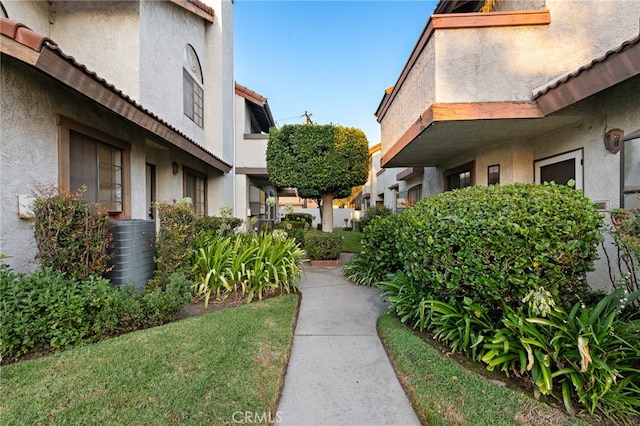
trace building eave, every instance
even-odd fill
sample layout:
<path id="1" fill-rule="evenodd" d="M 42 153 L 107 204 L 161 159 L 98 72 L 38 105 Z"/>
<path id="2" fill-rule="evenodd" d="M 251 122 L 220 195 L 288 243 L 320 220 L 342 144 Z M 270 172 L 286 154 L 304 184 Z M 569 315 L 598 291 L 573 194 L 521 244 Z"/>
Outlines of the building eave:
<path id="1" fill-rule="evenodd" d="M 522 126 L 529 126 L 531 133 L 542 133 L 549 130 L 550 126 L 564 125 L 577 119 L 572 116 L 562 116 L 543 122 L 544 115 L 536 103 L 500 102 L 488 102 L 486 103 L 437 103 L 428 107 L 423 113 L 383 155 L 381 161 L 381 167 L 418 167 L 437 166 L 452 157 L 483 145 L 487 145 L 505 140 L 512 140 L 520 135 Z"/>
<path id="2" fill-rule="evenodd" d="M 204 19 L 206 21 L 213 24 L 215 17 L 215 13 L 214 9 L 209 6 L 198 0 L 169 0 L 173 3 Z"/>
<path id="3" fill-rule="evenodd" d="M 42 73 L 52 78 L 130 122 L 137 125 L 182 150 L 196 157 L 222 172 L 229 172 L 233 166 L 225 162 L 148 110 L 102 78 L 79 63 L 72 57 L 67 55 L 50 39 L 34 32 L 25 26 L 5 18 L 0 18 L 0 50 L 2 54 L 16 59 L 33 67 Z"/>
<path id="4" fill-rule="evenodd" d="M 577 69 L 554 80 L 540 89 L 534 89 L 533 97 L 545 115 L 551 114 L 577 102 L 635 76 L 640 75 L 640 35 L 633 39 L 626 41 L 614 49 L 607 51 L 604 55 Z"/>
<path id="5" fill-rule="evenodd" d="M 267 98 L 252 90 L 235 82 L 235 94 L 245 99 L 249 108 L 258 121 L 261 129 L 264 133 L 268 133 L 270 128 L 276 125 L 269 106 Z"/>

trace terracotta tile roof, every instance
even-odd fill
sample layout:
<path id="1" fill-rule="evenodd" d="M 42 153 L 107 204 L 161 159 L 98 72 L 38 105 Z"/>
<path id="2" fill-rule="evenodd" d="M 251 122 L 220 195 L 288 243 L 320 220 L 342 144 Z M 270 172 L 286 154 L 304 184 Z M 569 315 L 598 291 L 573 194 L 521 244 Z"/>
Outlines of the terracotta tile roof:
<path id="1" fill-rule="evenodd" d="M 267 100 L 267 98 L 248 88 L 235 82 L 235 93 L 240 96 L 249 101 L 248 106 L 251 111 L 259 123 L 260 129 L 263 133 L 268 133 L 270 128 L 275 126 L 275 121 L 271 113 Z"/>
<path id="2" fill-rule="evenodd" d="M 237 83 L 235 85 L 235 93 L 249 100 L 253 100 L 254 102 L 258 102 L 263 103 L 267 102 L 267 98 L 248 88 Z"/>
<path id="3" fill-rule="evenodd" d="M 30 48 L 35 51 L 40 52 L 45 43 L 49 44 L 50 46 L 57 45 L 50 38 L 36 33 L 34 32 L 25 25 L 19 22 L 2 17 L 0 17 L 0 33 Z"/>
<path id="4" fill-rule="evenodd" d="M 541 89 L 534 89 L 534 99 L 564 84 L 595 67 L 598 64 L 603 63 L 615 56 L 637 45 L 640 45 L 640 34 L 636 37 L 626 41 L 613 49 L 608 51 L 603 55 L 582 66 L 576 70 L 560 77 L 556 79 L 551 83 Z"/>
<path id="5" fill-rule="evenodd" d="M 78 62 L 71 56 L 64 53 L 54 41 L 47 37 L 36 33 L 23 24 L 0 16 L 0 33 L 5 36 L 37 52 L 41 52 L 45 47 L 50 51 L 56 55 L 69 66 L 78 70 L 131 106 L 153 120 L 176 134 L 182 139 L 195 147 L 206 155 L 202 157 L 210 156 L 213 161 L 206 161 L 215 167 L 225 172 L 229 171 L 232 166 L 228 164 L 200 145 L 191 139 L 179 130 L 168 123 L 127 95 L 89 69 L 84 65 Z M 38 68 L 37 64 L 31 64 Z M 153 126 L 155 130 L 159 126 Z M 1 53 L 5 53 L 4 48 Z M 79 89 L 74 87 L 77 90 L 82 93 Z M 114 112 L 119 114 L 119 110 Z"/>

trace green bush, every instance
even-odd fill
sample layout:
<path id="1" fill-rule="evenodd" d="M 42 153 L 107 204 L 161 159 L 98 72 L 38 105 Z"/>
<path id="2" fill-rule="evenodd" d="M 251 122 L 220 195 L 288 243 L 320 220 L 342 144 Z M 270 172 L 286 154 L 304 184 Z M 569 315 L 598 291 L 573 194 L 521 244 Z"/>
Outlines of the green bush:
<path id="1" fill-rule="evenodd" d="M 6 265 L 2 265 L 0 292 L 1 305 L 0 316 L 0 351 L 3 362 L 10 361 L 23 354 L 42 349 L 67 347 L 89 340 L 94 336 L 96 314 L 102 307 L 96 304 L 104 294 L 117 291 L 105 279 L 92 276 L 82 279 L 68 278 L 62 272 L 48 269 L 27 275 L 13 273 Z"/>
<path id="2" fill-rule="evenodd" d="M 350 259 L 346 266 L 346 278 L 358 284 L 365 285 L 373 285 L 386 279 L 388 275 L 401 271 L 403 266 L 399 249 L 399 241 L 397 240 L 399 235 L 410 235 L 410 231 L 402 229 L 406 226 L 402 215 L 391 215 L 384 217 L 377 217 L 371 220 L 364 232 L 361 241 L 362 249 L 360 253 Z"/>
<path id="3" fill-rule="evenodd" d="M 612 229 L 610 233 L 618 250 L 618 260 L 616 264 L 622 277 L 622 284 L 626 287 L 629 292 L 640 290 L 640 208 L 636 208 L 631 210 L 615 209 L 611 212 Z M 639 302 L 635 306 L 640 307 Z"/>
<path id="4" fill-rule="evenodd" d="M 342 247 L 342 236 L 338 234 L 332 233 L 313 231 L 306 233 L 304 239 L 305 249 L 310 259 L 315 260 L 331 260 L 338 259 L 340 255 Z"/>
<path id="5" fill-rule="evenodd" d="M 112 238 L 109 229 L 109 216 L 107 212 L 94 203 L 88 202 L 82 198 L 82 192 L 73 195 L 62 189 L 44 190 L 34 202 L 33 210 L 35 215 L 34 226 L 34 232 L 37 248 L 37 259 L 44 268 L 50 268 L 60 271 L 70 277 L 85 278 L 91 275 L 103 275 L 109 271 L 108 263 L 110 259 L 109 248 Z"/>
<path id="6" fill-rule="evenodd" d="M 181 308 L 187 304 L 192 300 L 192 282 L 187 279 L 183 273 L 175 273 L 170 276 L 165 291 L 157 287 L 146 290 L 139 295 L 141 302 L 142 312 L 144 320 L 144 326 L 148 327 L 160 325 L 174 321 Z"/>
<path id="7" fill-rule="evenodd" d="M 514 310 L 507 308 L 500 327 L 485 342 L 481 359 L 489 369 L 498 369 L 520 375 L 526 374 L 530 375 L 536 394 L 553 395 L 563 401 L 568 412 L 574 415 L 573 401 L 577 399 L 591 414 L 600 411 L 625 423 L 631 423 L 630 416 L 640 416 L 640 320 L 635 310 L 627 310 L 640 296 L 640 291 L 628 295 L 622 288 L 604 297 L 596 306 L 589 307 L 576 303 L 570 311 L 546 302 L 546 309 L 540 309 L 539 298 L 530 300 L 527 308 Z M 541 298 L 550 300 L 550 294 Z"/>
<path id="8" fill-rule="evenodd" d="M 165 288 L 171 275 L 176 272 L 188 273 L 192 266 L 193 250 L 192 243 L 197 233 L 196 226 L 196 216 L 193 210 L 189 199 L 184 199 L 175 204 L 161 203 L 156 204 L 160 224 L 160 228 L 156 240 L 156 255 L 154 259 L 157 266 L 154 276 L 147 285 L 149 288 L 158 287 Z M 203 227 L 208 223 L 204 220 Z"/>
<path id="9" fill-rule="evenodd" d="M 285 231 L 290 238 L 293 238 L 300 247 L 304 247 L 304 236 L 309 229 L 309 224 L 305 221 L 289 220 L 279 222 L 275 225 L 275 229 L 281 229 Z"/>
<path id="10" fill-rule="evenodd" d="M 181 307 L 191 299 L 191 283 L 183 275 L 175 274 L 170 277 L 166 290 L 157 287 L 140 293 L 132 287 L 115 288 L 104 278 L 92 276 L 83 279 L 69 278 L 60 271 L 47 269 L 27 275 L 14 273 L 4 264 L 0 264 L 0 359 L 2 363 L 10 362 L 27 353 L 69 347 L 125 332 L 173 321 Z"/>
<path id="11" fill-rule="evenodd" d="M 360 222 L 360 226 L 363 231 L 370 222 L 375 218 L 380 217 L 384 217 L 389 216 L 393 214 L 392 210 L 387 207 L 383 205 L 375 205 L 366 210 L 365 215 Z"/>
<path id="12" fill-rule="evenodd" d="M 602 215 L 598 213 L 594 204 L 579 191 L 555 184 L 513 184 L 484 187 L 476 186 L 448 192 L 422 200 L 401 214 L 402 224 L 397 227 L 395 253 L 402 253 L 402 269 L 409 277 L 425 286 L 425 298 L 433 298 L 450 303 L 467 297 L 483 306 L 495 319 L 501 316 L 503 303 L 516 309 L 531 288 L 545 288 L 565 306 L 572 306 L 582 295 L 590 293 L 585 274 L 593 269 L 593 263 L 597 256 L 597 246 L 601 239 Z"/>
<path id="13" fill-rule="evenodd" d="M 209 216 L 205 216 L 196 219 L 195 226 L 195 231 L 197 234 L 208 231 L 216 232 L 221 234 L 224 236 L 230 236 L 236 233 L 236 230 L 243 224 L 242 220 L 238 218 Z"/>
<path id="14" fill-rule="evenodd" d="M 308 213 L 288 213 L 285 217 L 286 222 L 287 221 L 296 222 L 305 222 L 307 223 L 309 227 L 311 227 L 313 223 L 314 216 Z"/>

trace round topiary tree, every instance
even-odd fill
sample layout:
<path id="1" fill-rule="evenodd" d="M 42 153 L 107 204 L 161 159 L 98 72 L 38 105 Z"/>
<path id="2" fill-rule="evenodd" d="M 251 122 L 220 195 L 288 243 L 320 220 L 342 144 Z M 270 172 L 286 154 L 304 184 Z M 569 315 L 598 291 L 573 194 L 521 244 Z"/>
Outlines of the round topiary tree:
<path id="1" fill-rule="evenodd" d="M 270 181 L 278 186 L 299 188 L 308 194 L 317 193 L 321 199 L 322 217 L 322 231 L 333 232 L 333 219 L 332 202 L 335 194 L 353 186 L 365 184 L 368 175 L 369 159 L 368 141 L 365 134 L 360 129 L 331 125 L 300 124 L 302 125 L 286 125 L 279 129 L 271 128 L 267 150 L 267 168 Z"/>

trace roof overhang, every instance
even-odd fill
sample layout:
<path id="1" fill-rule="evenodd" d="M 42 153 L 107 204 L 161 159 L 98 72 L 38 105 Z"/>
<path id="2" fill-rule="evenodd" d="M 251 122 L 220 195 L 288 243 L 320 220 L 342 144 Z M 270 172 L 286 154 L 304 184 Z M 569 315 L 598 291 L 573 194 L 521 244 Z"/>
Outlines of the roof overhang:
<path id="1" fill-rule="evenodd" d="M 584 118 L 581 113 L 561 114 L 543 119 L 544 115 L 538 106 L 533 103 L 497 102 L 489 103 L 464 103 L 432 104 L 409 128 L 383 156 L 381 163 L 384 168 L 401 167 L 427 167 L 438 166 L 449 159 L 478 148 L 502 142 L 523 140 L 523 129 L 526 129 L 526 139 L 549 132 L 556 128 L 567 126 Z"/>
<path id="2" fill-rule="evenodd" d="M 520 141 L 534 138 L 557 129 L 580 122 L 588 115 L 575 104 L 621 82 L 640 75 L 640 36 L 625 42 L 575 71 L 560 77 L 540 89 L 534 90 L 532 103 L 501 102 L 456 104 L 432 104 L 409 128 L 384 155 L 381 161 L 382 167 L 437 166 L 451 158 L 482 147 L 502 142 Z"/>
<path id="3" fill-rule="evenodd" d="M 575 71 L 561 77 L 548 84 L 542 89 L 534 90 L 534 98 L 545 115 L 553 113 L 568 106 L 633 77 L 640 75 L 640 36 L 627 41 L 615 49 L 609 51 L 603 56 L 594 60 Z"/>
<path id="4" fill-rule="evenodd" d="M 267 99 L 263 96 L 254 91 L 251 90 L 237 83 L 235 85 L 235 93 L 245 99 L 247 106 L 257 121 L 261 131 L 268 134 L 270 128 L 275 126 L 275 121 L 272 115 Z"/>
<path id="5" fill-rule="evenodd" d="M 257 186 L 261 187 L 270 186 L 274 186 L 269 180 L 268 172 L 266 167 L 264 168 L 237 167 L 234 173 L 238 174 L 247 175 Z"/>
<path id="6" fill-rule="evenodd" d="M 176 147 L 194 156 L 222 172 L 230 172 L 231 166 L 174 128 L 116 88 L 76 61 L 73 57 L 65 55 L 53 41 L 32 31 L 23 25 L 5 18 L 1 18 L 0 50 L 2 54 L 12 57 L 34 68 L 45 75 L 63 84 L 124 119 L 140 127 Z"/>
<path id="7" fill-rule="evenodd" d="M 209 6 L 198 0 L 169 0 L 173 3 L 181 7 L 202 18 L 206 21 L 210 23 L 214 23 L 215 13 L 214 9 Z"/>

